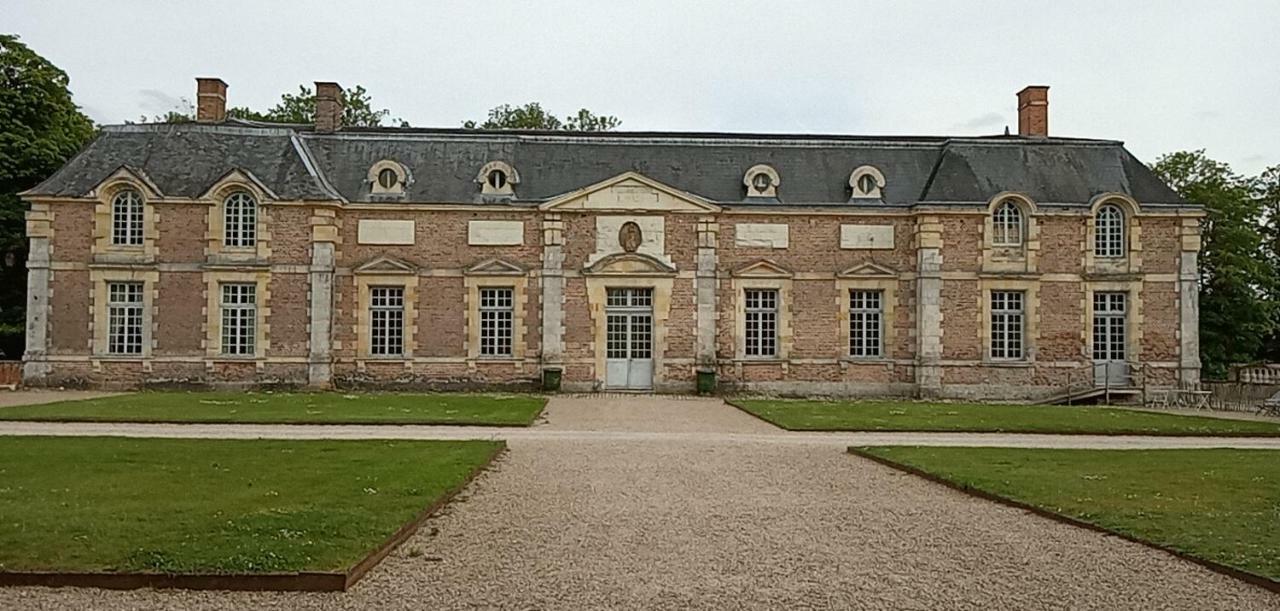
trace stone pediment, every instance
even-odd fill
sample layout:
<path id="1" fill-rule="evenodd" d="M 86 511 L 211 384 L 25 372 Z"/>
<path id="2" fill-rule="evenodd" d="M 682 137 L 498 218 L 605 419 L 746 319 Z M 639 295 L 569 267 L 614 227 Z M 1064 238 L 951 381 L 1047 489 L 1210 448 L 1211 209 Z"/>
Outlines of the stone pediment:
<path id="1" fill-rule="evenodd" d="M 496 258 L 490 258 L 475 264 L 465 270 L 463 274 L 473 276 L 523 276 L 527 274 L 527 270 L 522 267 L 510 262 Z"/>
<path id="2" fill-rule="evenodd" d="M 734 277 L 753 278 L 792 278 L 794 274 L 790 271 L 769 260 L 760 260 L 741 267 L 732 272 Z"/>
<path id="3" fill-rule="evenodd" d="M 96 198 L 102 193 L 104 189 L 108 189 L 112 186 L 121 183 L 126 183 L 134 185 L 141 189 L 143 195 L 149 199 L 161 199 L 165 197 L 163 193 L 159 188 L 146 174 L 143 170 L 127 165 L 121 165 L 86 193 L 86 197 Z"/>
<path id="4" fill-rule="evenodd" d="M 402 274 L 409 275 L 416 274 L 418 270 L 417 266 L 395 258 L 383 256 L 371 260 L 359 266 L 352 271 L 356 274 Z"/>
<path id="5" fill-rule="evenodd" d="M 274 200 L 279 200 L 277 195 L 251 172 L 245 169 L 233 168 L 214 181 L 205 192 L 201 195 L 200 199 L 216 199 L 218 195 L 231 186 L 250 187 L 256 194 L 260 200 L 264 198 Z"/>
<path id="6" fill-rule="evenodd" d="M 837 277 L 842 278 L 897 278 L 898 272 L 891 268 L 871 262 L 864 262 L 837 273 Z"/>
<path id="7" fill-rule="evenodd" d="M 676 268 L 652 256 L 637 252 L 631 253 L 618 253 L 606 256 L 584 268 L 583 274 L 598 276 L 605 275 L 628 276 L 672 276 L 676 274 Z"/>
<path id="8" fill-rule="evenodd" d="M 707 213 L 719 211 L 719 207 L 696 195 L 666 185 L 635 172 L 627 172 L 604 181 L 557 197 L 539 206 L 544 210 L 595 210 L 642 212 Z"/>

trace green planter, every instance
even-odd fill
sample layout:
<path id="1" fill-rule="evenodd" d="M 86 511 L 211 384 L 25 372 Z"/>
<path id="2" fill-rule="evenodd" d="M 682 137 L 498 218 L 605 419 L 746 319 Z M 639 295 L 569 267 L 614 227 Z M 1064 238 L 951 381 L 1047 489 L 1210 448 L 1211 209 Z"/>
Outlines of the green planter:
<path id="1" fill-rule="evenodd" d="M 555 392 L 559 391 L 561 386 L 562 372 L 561 368 L 544 368 L 542 372 L 542 390 L 548 392 Z"/>
<path id="2" fill-rule="evenodd" d="M 697 373 L 697 380 L 696 385 L 698 394 L 703 395 L 714 394 L 716 387 L 716 374 L 714 370 L 699 370 Z"/>

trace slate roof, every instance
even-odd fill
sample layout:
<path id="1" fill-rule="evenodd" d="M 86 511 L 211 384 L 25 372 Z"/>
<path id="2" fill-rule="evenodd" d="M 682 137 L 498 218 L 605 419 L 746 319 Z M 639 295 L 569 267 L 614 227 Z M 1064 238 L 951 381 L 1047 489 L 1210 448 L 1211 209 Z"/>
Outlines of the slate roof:
<path id="1" fill-rule="evenodd" d="M 923 203 L 983 204 L 1000 191 L 1023 192 L 1042 205 L 1086 205 L 1097 193 L 1124 192 L 1143 205 L 1188 205 L 1116 141 L 1056 138 L 1034 139 L 1012 136 L 977 138 L 844 136 L 639 132 L 584 133 L 402 128 L 350 128 L 324 135 L 302 125 L 269 125 L 232 121 L 218 125 L 185 124 L 108 126 L 78 155 L 27 195 L 82 196 L 123 165 L 141 173 L 169 197 L 198 197 L 232 168 L 248 171 L 283 199 L 370 201 L 367 171 L 378 160 L 392 159 L 407 167 L 412 178 L 403 202 L 481 203 L 476 177 L 483 164 L 497 160 L 508 162 L 521 174 L 515 203 L 533 205 L 631 170 L 725 206 L 757 205 L 744 196 L 743 173 L 754 164 L 770 164 L 780 174 L 777 205 L 834 206 L 902 206 Z M 882 201 L 849 200 L 849 173 L 861 165 L 875 165 L 887 179 Z"/>

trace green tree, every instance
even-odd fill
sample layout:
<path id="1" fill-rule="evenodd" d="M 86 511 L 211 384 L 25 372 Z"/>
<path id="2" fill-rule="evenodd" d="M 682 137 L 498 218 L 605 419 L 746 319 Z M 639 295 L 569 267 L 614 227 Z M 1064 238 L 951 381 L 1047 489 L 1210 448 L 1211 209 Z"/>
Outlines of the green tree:
<path id="1" fill-rule="evenodd" d="M 580 109 L 576 115 L 569 116 L 562 120 L 543 109 L 539 102 L 531 102 L 517 108 L 507 104 L 492 108 L 488 113 L 488 118 L 480 123 L 473 120 L 463 121 L 464 129 L 492 129 L 590 131 L 607 131 L 615 129 L 622 124 L 617 117 L 606 115 L 597 115 L 586 109 Z"/>
<path id="2" fill-rule="evenodd" d="M 1200 342 L 1202 363 L 1207 377 L 1223 376 L 1229 364 L 1254 361 L 1261 356 L 1266 340 L 1275 330 L 1274 302 L 1268 299 L 1277 287 L 1277 271 L 1262 255 L 1265 239 L 1262 228 L 1263 204 L 1258 195 L 1258 181 L 1235 174 L 1227 164 L 1210 159 L 1201 150 L 1172 153 L 1161 157 L 1153 167 L 1154 171 L 1187 200 L 1204 205 L 1207 213 L 1203 229 L 1203 248 L 1200 260 Z"/>
<path id="3" fill-rule="evenodd" d="M 20 337 L 25 317 L 25 263 L 27 246 L 24 215 L 26 207 L 17 194 L 36 185 L 56 170 L 92 138 L 95 130 L 93 123 L 74 103 L 68 88 L 69 79 L 64 72 L 20 42 L 17 36 L 0 34 L 0 336 L 16 327 Z M 15 348 L 6 340 L 0 347 L 10 359 L 21 353 L 20 344 Z"/>
<path id="4" fill-rule="evenodd" d="M 1260 175 L 1257 186 L 1259 197 L 1263 210 L 1263 223 L 1262 230 L 1265 247 L 1263 253 L 1271 270 L 1280 270 L 1280 164 L 1267 169 Z M 1280 362 L 1280 278 L 1278 278 L 1268 296 L 1275 320 L 1273 330 L 1265 345 L 1263 357 L 1272 362 Z M 1280 275 L 1280 271 L 1276 271 L 1276 275 Z"/>
<path id="5" fill-rule="evenodd" d="M 314 89 L 300 84 L 298 94 L 285 93 L 281 95 L 280 102 L 264 113 L 245 107 L 232 107 L 226 112 L 229 118 L 275 123 L 309 124 L 314 121 L 316 103 Z M 343 126 L 372 127 L 380 126 L 391 115 L 388 109 L 374 109 L 370 94 L 361 86 L 344 89 L 344 103 Z M 171 110 L 162 115 L 141 118 L 141 122 L 166 123 L 188 123 L 194 121 L 194 108 L 188 99 L 183 98 L 180 107 Z M 394 118 L 391 122 L 407 128 L 407 122 Z"/>

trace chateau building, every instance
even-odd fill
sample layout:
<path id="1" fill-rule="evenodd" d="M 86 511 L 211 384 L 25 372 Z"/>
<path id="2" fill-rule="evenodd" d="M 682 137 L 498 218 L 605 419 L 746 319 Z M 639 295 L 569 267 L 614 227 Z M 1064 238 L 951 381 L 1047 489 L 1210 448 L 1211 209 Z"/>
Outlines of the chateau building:
<path id="1" fill-rule="evenodd" d="M 556 385 L 570 390 L 621 389 L 685 392 L 714 381 L 721 389 L 800 394 L 880 394 L 1013 399 L 1051 396 L 1072 385 L 1171 386 L 1198 382 L 1197 260 L 1201 208 L 1182 200 L 1116 141 L 1049 137 L 1047 87 L 1028 87 L 1018 94 L 1018 134 L 987 137 L 886 137 L 634 132 L 581 133 L 343 127 L 341 88 L 318 82 L 315 125 L 260 124 L 226 118 L 226 83 L 199 78 L 196 123 L 110 126 L 52 177 L 28 192 L 28 323 L 24 374 L 27 384 L 130 386 L 173 384 L 472 387 Z"/>

